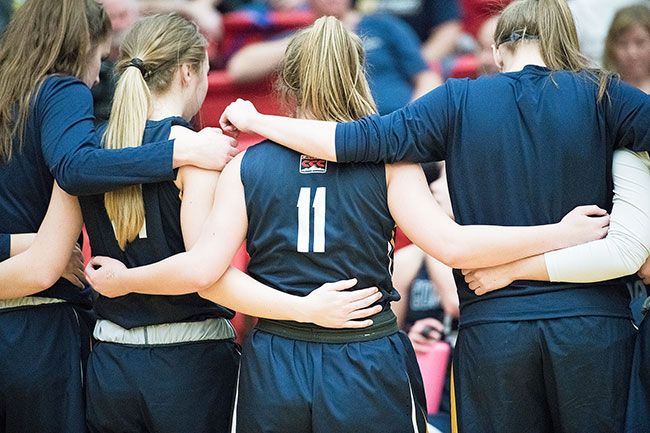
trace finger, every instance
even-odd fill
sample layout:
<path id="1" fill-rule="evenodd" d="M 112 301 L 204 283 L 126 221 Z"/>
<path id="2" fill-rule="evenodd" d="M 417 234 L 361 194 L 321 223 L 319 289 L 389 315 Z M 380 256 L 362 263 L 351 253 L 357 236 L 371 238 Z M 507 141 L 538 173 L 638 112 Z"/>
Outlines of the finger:
<path id="1" fill-rule="evenodd" d="M 474 291 L 475 291 L 480 288 L 480 285 L 478 281 L 471 281 L 473 282 L 469 283 L 469 288 Z"/>
<path id="2" fill-rule="evenodd" d="M 444 325 L 440 321 L 433 318 L 425 318 L 417 321 L 423 325 L 428 326 L 434 329 L 434 330 L 441 331 L 444 329 Z"/>
<path id="3" fill-rule="evenodd" d="M 359 309 L 352 312 L 348 314 L 348 319 L 360 319 L 372 316 L 381 312 L 383 306 L 377 305 L 372 307 L 364 309 Z"/>
<path id="4" fill-rule="evenodd" d="M 372 305 L 382 298 L 382 292 L 376 292 L 375 293 L 356 301 L 348 303 L 347 311 L 352 311 L 357 310 L 368 307 Z"/>
<path id="5" fill-rule="evenodd" d="M 408 336 L 412 343 L 426 344 L 428 342 L 426 337 L 423 336 L 420 332 L 416 332 L 412 330 L 409 332 Z"/>
<path id="6" fill-rule="evenodd" d="M 464 275 L 466 275 L 470 273 L 472 271 L 468 269 L 461 269 L 461 273 Z"/>
<path id="7" fill-rule="evenodd" d="M 352 279 L 339 281 L 325 284 L 323 287 L 329 289 L 327 290 L 339 291 L 346 290 L 353 287 L 357 284 L 357 280 L 358 279 L 354 278 Z"/>
<path id="8" fill-rule="evenodd" d="M 240 152 L 235 145 L 234 147 L 230 147 L 228 151 L 228 155 L 232 157 L 233 157 L 240 153 Z"/>
<path id="9" fill-rule="evenodd" d="M 430 344 L 423 344 L 416 342 L 411 342 L 413 347 L 416 352 L 423 353 L 427 353 L 431 351 L 433 346 Z"/>
<path id="10" fill-rule="evenodd" d="M 471 273 L 464 276 L 464 280 L 469 284 L 474 281 L 476 281 L 476 279 L 475 274 Z"/>
<path id="11" fill-rule="evenodd" d="M 106 257 L 100 256 L 93 256 L 89 262 L 89 265 L 91 265 L 96 268 L 99 267 L 104 266 L 106 262 Z"/>
<path id="12" fill-rule="evenodd" d="M 643 284 L 650 285 L 650 276 L 647 277 L 642 280 L 645 283 Z"/>
<path id="13" fill-rule="evenodd" d="M 378 287 L 372 287 L 351 291 L 346 294 L 349 298 L 345 299 L 349 302 L 353 302 L 368 298 L 375 294 L 379 292 Z"/>
<path id="14" fill-rule="evenodd" d="M 75 269 L 74 274 L 82 283 L 87 284 L 87 282 L 83 268 L 82 266 L 81 268 Z"/>
<path id="15" fill-rule="evenodd" d="M 343 324 L 342 328 L 356 328 L 354 329 L 365 328 L 371 326 L 373 323 L 373 321 L 369 319 L 365 320 L 353 320 L 347 321 Z"/>
<path id="16" fill-rule="evenodd" d="M 606 210 L 602 209 L 595 205 L 588 205 L 584 206 L 579 206 L 577 209 L 582 213 L 586 215 L 598 216 L 607 214 Z"/>

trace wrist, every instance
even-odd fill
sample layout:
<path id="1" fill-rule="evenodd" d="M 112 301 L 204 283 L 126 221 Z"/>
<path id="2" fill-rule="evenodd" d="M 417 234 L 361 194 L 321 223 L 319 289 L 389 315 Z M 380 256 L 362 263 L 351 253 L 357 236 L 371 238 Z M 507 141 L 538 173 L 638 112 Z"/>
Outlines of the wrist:
<path id="1" fill-rule="evenodd" d="M 172 167 L 175 169 L 185 165 L 188 165 L 191 160 L 191 147 L 176 138 L 173 139 L 172 162 Z"/>
<path id="2" fill-rule="evenodd" d="M 309 323 L 309 300 L 307 296 L 304 297 L 300 296 L 295 296 L 292 303 L 291 308 L 292 313 L 293 311 L 293 316 L 292 320 L 302 323 Z"/>

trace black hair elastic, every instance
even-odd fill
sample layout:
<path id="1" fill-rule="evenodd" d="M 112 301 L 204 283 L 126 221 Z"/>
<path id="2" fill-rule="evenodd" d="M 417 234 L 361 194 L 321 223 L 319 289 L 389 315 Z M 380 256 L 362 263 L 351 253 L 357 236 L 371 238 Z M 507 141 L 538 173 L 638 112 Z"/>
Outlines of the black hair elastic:
<path id="1" fill-rule="evenodd" d="M 127 66 L 128 67 L 134 67 L 138 69 L 141 73 L 144 78 L 148 77 L 148 72 L 146 69 L 142 60 L 138 58 L 132 58 Z"/>
<path id="2" fill-rule="evenodd" d="M 502 36 L 498 42 L 497 47 L 504 43 L 514 43 L 521 40 L 538 40 L 540 36 L 521 32 L 513 32 L 506 37 Z"/>

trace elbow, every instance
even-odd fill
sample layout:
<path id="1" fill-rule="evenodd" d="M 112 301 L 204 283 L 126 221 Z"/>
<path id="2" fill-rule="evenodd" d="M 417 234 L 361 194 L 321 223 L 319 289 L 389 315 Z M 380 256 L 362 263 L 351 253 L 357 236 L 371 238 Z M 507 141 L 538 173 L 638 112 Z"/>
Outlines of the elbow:
<path id="1" fill-rule="evenodd" d="M 214 268 L 211 269 L 207 267 L 201 268 L 197 267 L 190 272 L 187 279 L 193 291 L 200 292 L 204 291 L 208 289 L 218 280 L 220 276 L 215 272 Z"/>
<path id="2" fill-rule="evenodd" d="M 39 266 L 34 270 L 30 272 L 31 277 L 31 281 L 30 285 L 36 290 L 35 294 L 36 293 L 46 290 L 51 287 L 60 279 L 63 272 L 59 272 L 56 270 L 52 270 L 53 268 L 43 266 Z"/>

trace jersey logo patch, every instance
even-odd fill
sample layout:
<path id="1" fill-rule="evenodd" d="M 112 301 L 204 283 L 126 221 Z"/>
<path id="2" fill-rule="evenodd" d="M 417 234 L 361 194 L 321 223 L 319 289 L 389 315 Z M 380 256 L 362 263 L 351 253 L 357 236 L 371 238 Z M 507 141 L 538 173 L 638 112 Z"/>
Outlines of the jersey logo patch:
<path id="1" fill-rule="evenodd" d="M 301 155 L 300 162 L 300 174 L 327 173 L 327 161 L 325 160 L 319 159 L 304 155 Z"/>

